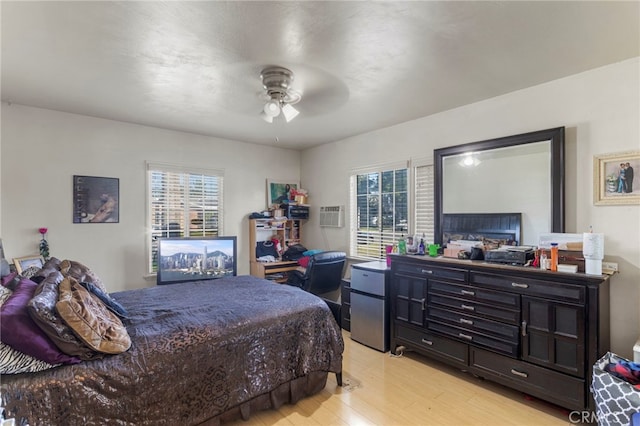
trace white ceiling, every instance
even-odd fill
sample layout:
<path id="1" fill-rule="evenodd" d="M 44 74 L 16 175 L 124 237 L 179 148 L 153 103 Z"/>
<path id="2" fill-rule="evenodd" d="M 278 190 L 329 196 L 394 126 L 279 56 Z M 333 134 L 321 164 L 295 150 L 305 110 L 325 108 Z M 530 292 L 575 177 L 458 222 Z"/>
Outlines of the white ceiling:
<path id="1" fill-rule="evenodd" d="M 120 2 L 1 1 L 1 92 L 3 101 L 255 143 L 301 149 L 382 128 L 640 55 L 640 2 L 545 2 L 533 1 L 489 2 L 433 1 L 411 2 L 266 2 L 225 1 Z M 287 66 L 296 74 L 293 87 L 304 94 L 297 106 L 301 113 L 293 122 L 268 124 L 259 117 L 261 82 L 258 74 L 267 65 Z"/>

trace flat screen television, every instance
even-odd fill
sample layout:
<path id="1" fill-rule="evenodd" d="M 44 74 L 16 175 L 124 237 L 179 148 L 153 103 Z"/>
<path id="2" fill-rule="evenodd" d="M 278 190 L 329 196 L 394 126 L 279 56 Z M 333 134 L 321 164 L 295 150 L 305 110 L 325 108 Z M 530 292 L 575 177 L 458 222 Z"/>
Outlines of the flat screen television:
<path id="1" fill-rule="evenodd" d="M 237 272 L 236 260 L 237 252 L 237 238 L 233 236 L 221 236 L 217 237 L 183 238 L 159 238 L 158 243 L 157 285 L 162 285 L 189 281 L 210 280 L 221 278 L 227 276 L 235 276 Z"/>

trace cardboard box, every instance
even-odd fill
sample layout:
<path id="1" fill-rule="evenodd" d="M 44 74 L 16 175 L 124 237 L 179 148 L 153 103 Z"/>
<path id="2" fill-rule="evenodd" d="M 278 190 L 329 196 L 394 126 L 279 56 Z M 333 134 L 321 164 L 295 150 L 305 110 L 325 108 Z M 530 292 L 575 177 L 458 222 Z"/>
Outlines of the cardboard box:
<path id="1" fill-rule="evenodd" d="M 578 272 L 585 272 L 585 260 L 581 251 L 558 250 L 558 263 L 564 264 L 577 265 L 578 267 Z"/>
<path id="2" fill-rule="evenodd" d="M 444 257 L 455 258 L 457 259 L 459 253 L 464 251 L 464 250 L 457 248 L 448 248 L 448 247 L 444 249 L 443 255 Z"/>

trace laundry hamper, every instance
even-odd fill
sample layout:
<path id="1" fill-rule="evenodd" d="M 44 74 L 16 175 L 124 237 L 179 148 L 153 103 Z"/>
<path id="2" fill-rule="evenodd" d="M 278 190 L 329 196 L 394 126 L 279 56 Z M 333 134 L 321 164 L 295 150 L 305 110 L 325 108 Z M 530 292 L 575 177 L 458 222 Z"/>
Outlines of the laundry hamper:
<path id="1" fill-rule="evenodd" d="M 613 353 L 608 352 L 594 364 L 591 391 L 593 395 L 596 407 L 596 413 L 599 426 L 627 426 L 632 424 L 632 416 L 636 413 L 640 412 L 640 390 L 636 389 L 632 384 L 606 371 L 605 368 L 608 364 L 616 364 L 621 361 L 630 362 L 624 358 L 620 357 Z"/>

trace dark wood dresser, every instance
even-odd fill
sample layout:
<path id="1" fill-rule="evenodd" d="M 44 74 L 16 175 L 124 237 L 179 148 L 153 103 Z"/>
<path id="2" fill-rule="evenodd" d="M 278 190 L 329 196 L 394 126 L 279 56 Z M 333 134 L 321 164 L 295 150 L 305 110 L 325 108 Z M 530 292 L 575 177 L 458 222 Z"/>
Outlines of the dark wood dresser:
<path id="1" fill-rule="evenodd" d="M 555 272 L 537 269 L 439 257 L 392 255 L 391 278 L 391 352 L 412 350 L 533 396 L 572 410 L 594 409 L 590 390 L 592 365 L 609 350 L 609 277 Z"/>

